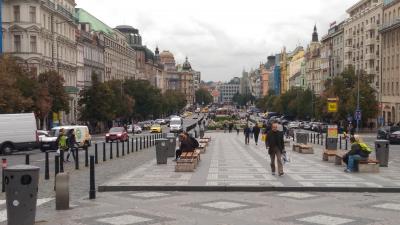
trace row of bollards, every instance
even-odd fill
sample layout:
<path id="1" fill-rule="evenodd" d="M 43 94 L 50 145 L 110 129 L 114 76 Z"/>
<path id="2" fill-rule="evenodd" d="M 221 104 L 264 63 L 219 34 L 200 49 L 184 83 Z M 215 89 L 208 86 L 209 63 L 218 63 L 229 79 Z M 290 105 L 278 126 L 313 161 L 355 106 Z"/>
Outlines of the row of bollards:
<path id="1" fill-rule="evenodd" d="M 324 134 L 322 133 L 310 133 L 308 139 L 310 144 L 311 143 L 321 145 L 323 146 L 324 144 Z M 344 138 L 344 150 L 348 150 L 348 139 L 343 137 L 344 136 L 338 135 L 338 143 L 339 149 L 343 150 L 343 143 L 342 139 Z M 325 133 L 325 146 L 327 143 L 327 136 Z"/>

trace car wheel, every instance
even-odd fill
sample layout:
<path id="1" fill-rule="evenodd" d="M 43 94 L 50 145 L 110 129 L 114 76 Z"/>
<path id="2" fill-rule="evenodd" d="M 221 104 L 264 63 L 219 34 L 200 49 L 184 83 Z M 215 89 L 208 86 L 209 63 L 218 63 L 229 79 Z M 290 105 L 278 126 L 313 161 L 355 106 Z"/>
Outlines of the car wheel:
<path id="1" fill-rule="evenodd" d="M 12 144 L 8 143 L 4 144 L 3 144 L 1 148 L 1 154 L 6 155 L 7 155 L 11 154 L 14 148 L 14 146 Z"/>

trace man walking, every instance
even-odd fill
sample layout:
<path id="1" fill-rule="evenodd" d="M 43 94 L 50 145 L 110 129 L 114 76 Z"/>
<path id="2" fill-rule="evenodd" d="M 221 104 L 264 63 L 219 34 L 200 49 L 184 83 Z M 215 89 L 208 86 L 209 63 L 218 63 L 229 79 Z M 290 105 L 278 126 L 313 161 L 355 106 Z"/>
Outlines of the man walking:
<path id="1" fill-rule="evenodd" d="M 258 144 L 258 140 L 260 132 L 260 127 L 256 124 L 253 128 L 254 139 L 256 144 L 257 146 Z"/>
<path id="2" fill-rule="evenodd" d="M 249 126 L 250 125 L 246 125 L 246 127 L 244 129 L 245 140 L 245 144 L 248 145 L 249 143 L 251 130 Z"/>
<path id="3" fill-rule="evenodd" d="M 272 175 L 275 175 L 276 168 L 275 163 L 275 157 L 278 165 L 278 170 L 279 176 L 280 176 L 284 175 L 283 168 L 282 159 L 282 155 L 284 151 L 284 144 L 283 133 L 280 131 L 278 131 L 278 124 L 273 122 L 271 131 L 269 131 L 267 136 L 266 147 L 268 148 L 268 152 L 270 156 L 271 160 L 271 169 Z"/>

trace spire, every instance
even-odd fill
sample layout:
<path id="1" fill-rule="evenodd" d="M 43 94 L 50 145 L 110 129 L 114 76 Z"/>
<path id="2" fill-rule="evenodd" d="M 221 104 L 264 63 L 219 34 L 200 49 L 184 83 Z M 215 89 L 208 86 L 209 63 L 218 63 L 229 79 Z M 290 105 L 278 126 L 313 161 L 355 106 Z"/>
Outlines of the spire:
<path id="1" fill-rule="evenodd" d="M 314 27 L 314 31 L 312 35 L 312 42 L 318 42 L 319 41 L 317 29 L 316 24 Z"/>

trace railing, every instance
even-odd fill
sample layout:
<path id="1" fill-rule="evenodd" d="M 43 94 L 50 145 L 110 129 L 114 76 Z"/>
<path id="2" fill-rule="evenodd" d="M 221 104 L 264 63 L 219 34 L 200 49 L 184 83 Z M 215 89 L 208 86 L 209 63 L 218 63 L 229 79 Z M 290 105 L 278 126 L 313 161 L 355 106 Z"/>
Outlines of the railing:
<path id="1" fill-rule="evenodd" d="M 58 4 L 57 7 L 57 11 L 59 11 L 59 12 L 73 21 L 75 20 L 75 19 L 72 13 L 65 9 L 65 8 Z"/>
<path id="2" fill-rule="evenodd" d="M 45 5 L 49 8 L 53 9 L 54 11 L 56 9 L 55 4 L 56 3 L 54 3 L 49 0 L 42 0 L 42 1 L 44 4 Z"/>

